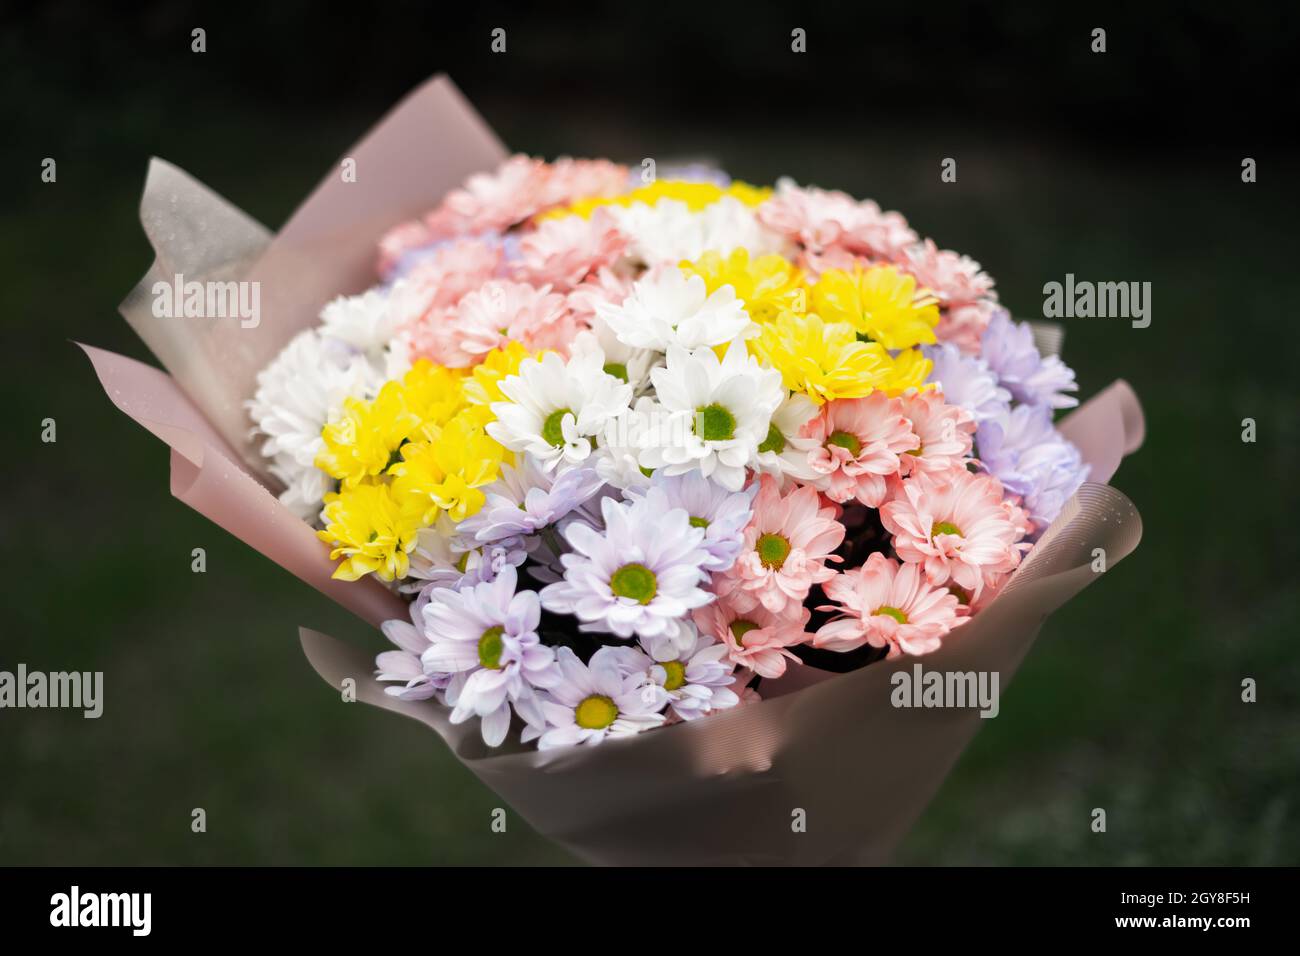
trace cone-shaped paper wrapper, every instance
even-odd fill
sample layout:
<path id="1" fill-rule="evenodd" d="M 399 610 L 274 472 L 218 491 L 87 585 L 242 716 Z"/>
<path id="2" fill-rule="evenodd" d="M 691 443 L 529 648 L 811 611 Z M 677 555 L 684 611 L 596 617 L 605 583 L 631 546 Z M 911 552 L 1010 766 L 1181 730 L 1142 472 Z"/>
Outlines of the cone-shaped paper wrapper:
<path id="1" fill-rule="evenodd" d="M 1088 483 L 1071 501 L 996 600 L 931 656 L 875 664 L 841 676 L 802 666 L 763 686 L 764 701 L 708 718 L 601 745 L 543 752 L 520 748 L 488 751 L 473 722 L 452 727 L 445 708 L 388 697 L 373 676 L 373 655 L 308 630 L 300 636 L 311 663 L 331 685 L 353 677 L 361 700 L 419 719 L 434 729 L 466 765 L 542 832 L 593 863 L 881 863 L 924 807 L 979 724 L 975 709 L 910 709 L 891 705 L 891 675 L 920 663 L 928 671 L 996 672 L 1003 690 L 1048 614 L 1094 579 L 1093 548 L 1104 548 L 1111 569 L 1136 546 L 1142 525 L 1130 502 L 1104 484 Z M 428 210 L 469 174 L 494 167 L 506 154 L 496 138 L 447 80 L 439 77 L 412 93 L 345 158 L 356 161 L 354 183 L 334 169 L 276 237 L 174 167 L 156 160 L 150 170 L 140 214 L 157 256 L 154 266 L 122 305 L 122 312 L 172 376 L 121 356 L 84 346 L 106 391 L 120 409 L 172 447 L 172 494 L 371 624 L 406 615 L 406 604 L 375 581 L 334 581 L 326 546 L 266 488 L 270 482 L 253 446 L 244 402 L 253 394 L 256 375 L 297 332 L 314 324 L 325 301 L 372 285 L 375 246 L 384 229 Z M 1095 482 L 1105 482 L 1142 439 L 1142 414 L 1130 387 L 1119 381 L 1067 418 L 1061 429 L 1082 450 Z M 256 320 L 158 317 L 154 283 L 227 281 L 258 282 L 261 311 Z M 1054 349 L 1059 329 L 1043 327 L 1035 338 Z"/>
<path id="2" fill-rule="evenodd" d="M 847 674 L 831 675 L 803 665 L 761 688 L 767 699 L 707 718 L 589 747 L 542 752 L 533 750 L 489 751 L 481 742 L 475 722 L 451 726 L 446 709 L 432 702 L 405 702 L 388 695 L 373 677 L 373 655 L 304 628 L 300 637 L 311 664 L 333 687 L 352 677 L 360 700 L 417 719 L 434 729 L 469 768 L 539 831 L 591 863 L 687 865 L 734 864 L 882 864 L 928 802 L 981 722 L 977 709 L 894 707 L 892 675 L 901 671 L 996 673 L 1004 691 L 1047 615 L 1096 579 L 1094 549 L 1102 547 L 1110 570 L 1135 548 L 1141 536 L 1140 516 L 1126 497 L 1106 485 L 1088 482 L 1079 490 L 996 599 L 929 656 L 876 663 Z M 1141 413 L 1131 389 L 1119 381 L 1073 414 L 1064 429 L 1093 454 L 1100 473 L 1141 440 Z"/>

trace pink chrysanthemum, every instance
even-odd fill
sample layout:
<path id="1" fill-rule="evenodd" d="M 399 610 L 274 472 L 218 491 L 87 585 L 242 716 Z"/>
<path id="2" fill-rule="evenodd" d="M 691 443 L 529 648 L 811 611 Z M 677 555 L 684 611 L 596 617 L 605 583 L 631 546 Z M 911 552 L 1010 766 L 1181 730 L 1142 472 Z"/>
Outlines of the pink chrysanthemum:
<path id="1" fill-rule="evenodd" d="M 695 623 L 703 634 L 711 635 L 727 646 L 729 660 L 764 677 L 775 678 L 784 674 L 788 660 L 799 661 L 787 648 L 807 641 L 812 636 L 805 630 L 811 613 L 799 604 L 789 605 L 785 614 L 773 613 L 757 603 L 744 610 L 724 598 L 693 611 Z"/>
<path id="2" fill-rule="evenodd" d="M 972 414 L 964 408 L 945 403 L 942 392 L 936 388 L 923 391 L 909 390 L 898 399 L 902 414 L 909 422 L 919 441 L 900 458 L 900 472 L 904 477 L 917 471 L 944 472 L 964 466 L 964 460 L 971 452 L 973 434 L 977 427 Z"/>
<path id="3" fill-rule="evenodd" d="M 920 472 L 903 481 L 897 495 L 880 507 L 880 521 L 893 536 L 894 551 L 906 562 L 921 563 L 931 584 L 940 585 L 950 581 L 977 596 L 993 576 L 1015 569 L 1019 562 L 1022 550 L 1017 546 L 1024 534 L 1006 507 L 1000 482 L 991 476 L 971 473 L 962 467 L 943 473 Z"/>
<path id="4" fill-rule="evenodd" d="M 624 251 L 629 240 L 619 229 L 613 216 L 606 209 L 598 209 L 588 218 L 574 215 L 544 221 L 520 242 L 520 261 L 516 268 L 516 278 L 536 284 L 548 284 L 562 292 L 570 291 L 593 273 L 614 263 Z"/>
<path id="5" fill-rule="evenodd" d="M 941 309 L 940 320 L 934 331 L 938 342 L 951 342 L 966 354 L 978 355 L 981 347 L 981 337 L 989 325 L 992 317 L 998 307 L 996 301 L 989 299 L 984 299 L 976 302 Z"/>
<path id="6" fill-rule="evenodd" d="M 773 197 L 758 207 L 757 216 L 764 225 L 797 241 L 817 254 L 837 246 L 849 253 L 893 260 L 900 258 L 919 238 L 898 212 L 882 212 L 877 204 L 871 201 L 858 202 L 844 192 L 823 190 L 813 187 L 803 188 L 784 182 Z"/>
<path id="7" fill-rule="evenodd" d="M 603 304 L 620 305 L 631 293 L 634 282 L 632 278 L 620 275 L 610 268 L 602 268 L 568 293 L 567 304 L 575 319 L 581 323 L 589 323 L 596 314 L 597 306 Z"/>
<path id="8" fill-rule="evenodd" d="M 449 192 L 439 206 L 426 216 L 425 224 L 433 238 L 445 238 L 488 231 L 501 232 L 533 215 L 540 207 L 548 174 L 546 164 L 524 155 L 515 155 L 508 159 L 492 173 L 480 173 L 470 176 L 463 187 Z"/>
<path id="9" fill-rule="evenodd" d="M 920 244 L 912 247 L 907 252 L 906 258 L 899 263 L 901 268 L 915 277 L 919 285 L 928 289 L 940 300 L 940 304 L 946 307 L 973 303 L 982 298 L 995 297 L 993 292 L 994 280 L 982 270 L 979 264 L 969 257 L 950 250 L 939 250 L 933 240 L 927 239 Z"/>
<path id="10" fill-rule="evenodd" d="M 878 507 L 887 497 L 887 477 L 900 473 L 900 454 L 917 447 L 919 440 L 897 400 L 892 400 L 879 390 L 864 398 L 829 401 L 817 416 L 804 425 L 800 435 L 818 442 L 809 452 L 809 465 L 820 477 L 815 483 L 833 502 L 842 503 L 855 498 L 869 507 Z"/>
<path id="11" fill-rule="evenodd" d="M 627 192 L 628 178 L 627 167 L 604 160 L 560 158 L 548 167 L 540 198 L 542 209 L 568 205 L 582 198 L 612 196 Z"/>
<path id="12" fill-rule="evenodd" d="M 811 587 L 834 576 L 835 572 L 825 562 L 842 560 L 832 553 L 844 539 L 845 529 L 834 517 L 836 508 L 823 506 L 816 490 L 806 485 L 793 488 L 782 496 L 777 480 L 770 475 L 763 475 L 753 506 L 754 516 L 744 532 L 744 541 L 739 557 L 729 571 L 713 578 L 715 592 L 743 610 L 759 603 L 772 613 L 780 613 L 792 602 L 798 605 L 805 599 Z"/>
<path id="13" fill-rule="evenodd" d="M 836 618 L 819 629 L 813 639 L 814 646 L 842 652 L 856 649 L 864 644 L 888 649 L 887 657 L 926 654 L 938 649 L 944 636 L 964 620 L 958 613 L 958 599 L 947 588 L 932 586 L 918 564 L 901 564 L 879 553 L 872 553 L 862 567 L 842 573 L 824 585 L 825 594 L 836 604 L 823 606 L 819 610 L 840 612 Z"/>
<path id="14" fill-rule="evenodd" d="M 428 229 L 421 220 L 412 220 L 395 226 L 383 235 L 378 244 L 378 256 L 377 271 L 381 276 L 388 277 L 404 254 L 410 250 L 422 247 L 433 241 Z"/>
<path id="15" fill-rule="evenodd" d="M 411 359 L 425 358 L 450 367 L 466 367 L 478 363 L 492 349 L 505 346 L 510 341 L 520 342 L 530 351 L 553 349 L 563 353 L 577 330 L 562 295 L 550 291 L 549 287 L 535 288 L 531 285 L 503 280 L 491 280 L 462 297 L 455 307 L 417 323 L 411 330 Z"/>
<path id="16" fill-rule="evenodd" d="M 467 239 L 448 243 L 418 265 L 401 281 L 394 286 L 393 307 L 397 322 L 404 327 L 419 323 L 456 305 L 463 296 L 479 287 L 497 274 L 502 262 L 502 252 L 499 246 L 478 240 Z"/>

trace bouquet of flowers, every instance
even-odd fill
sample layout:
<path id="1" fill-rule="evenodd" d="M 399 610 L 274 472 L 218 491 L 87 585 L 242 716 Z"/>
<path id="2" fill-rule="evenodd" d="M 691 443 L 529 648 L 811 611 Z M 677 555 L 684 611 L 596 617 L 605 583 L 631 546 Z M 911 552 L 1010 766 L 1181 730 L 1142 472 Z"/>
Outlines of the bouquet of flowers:
<path id="1" fill-rule="evenodd" d="M 973 729 L 965 711 L 937 726 L 913 721 L 846 779 L 893 790 L 873 825 L 829 791 L 835 756 L 819 739 L 842 729 L 844 746 L 907 719 L 885 709 L 880 683 L 912 657 L 1012 671 L 1048 612 L 1086 584 L 1087 555 L 1109 548 L 1112 565 L 1137 544 L 1137 512 L 1102 482 L 1141 440 L 1140 410 L 1121 382 L 1058 427 L 1053 413 L 1077 405 L 1074 373 L 1053 353 L 1060 331 L 1013 321 L 978 262 L 919 237 L 896 211 L 783 179 L 772 189 L 734 181 L 710 167 L 629 168 L 607 161 L 508 157 L 444 79 L 419 90 L 355 151 L 356 181 L 327 181 L 276 238 L 167 166 L 156 165 L 146 191 L 145 228 L 165 191 L 158 263 L 122 309 L 184 386 L 104 352 L 90 352 L 118 404 L 173 446 L 173 492 L 380 627 L 396 649 L 379 652 L 361 698 L 426 721 L 536 825 L 594 860 L 881 859 L 931 793 Z M 180 271 L 259 284 L 271 309 L 256 321 L 186 333 L 145 317 L 145 288 Z M 743 847 L 760 807 L 819 803 L 841 831 L 800 843 Z M 648 841 L 644 832 L 718 799 L 760 794 L 724 826 L 693 818 L 678 839 Z M 328 680 L 364 677 L 357 654 L 320 635 L 303 634 L 309 658 Z M 436 173 L 397 158 L 433 114 L 440 132 Z M 374 186 L 356 189 L 377 157 Z"/>

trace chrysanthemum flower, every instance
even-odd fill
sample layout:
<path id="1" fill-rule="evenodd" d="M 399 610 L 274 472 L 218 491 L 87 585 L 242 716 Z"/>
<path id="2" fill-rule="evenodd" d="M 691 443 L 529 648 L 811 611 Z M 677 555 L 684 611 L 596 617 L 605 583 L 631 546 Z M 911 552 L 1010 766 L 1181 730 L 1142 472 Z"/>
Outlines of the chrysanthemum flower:
<path id="1" fill-rule="evenodd" d="M 901 402 L 878 391 L 865 398 L 836 400 L 826 404 L 819 415 L 804 425 L 802 435 L 817 442 L 809 454 L 809 465 L 819 475 L 816 486 L 835 502 L 842 503 L 855 499 L 869 507 L 878 507 L 886 497 L 887 487 L 886 478 L 899 474 L 901 454 L 920 445 L 909 420 L 903 415 Z"/>
<path id="2" fill-rule="evenodd" d="M 918 443 L 901 456 L 901 474 L 905 476 L 916 471 L 945 472 L 964 465 L 964 459 L 970 455 L 972 448 L 972 436 L 976 427 L 974 417 L 964 408 L 946 402 L 944 393 L 936 388 L 923 391 L 908 391 L 897 399 L 898 406 L 918 438 Z"/>
<path id="3" fill-rule="evenodd" d="M 502 267 L 503 254 L 500 242 L 490 242 L 479 239 L 462 239 L 443 243 L 413 266 L 393 287 L 390 296 L 390 312 L 398 325 L 416 328 L 441 316 L 446 310 L 455 306 L 462 297 L 498 275 Z"/>
<path id="4" fill-rule="evenodd" d="M 938 475 L 920 471 L 902 482 L 898 495 L 880 507 L 880 520 L 893 537 L 893 547 L 902 560 L 921 564 L 931 584 L 940 585 L 952 582 L 977 596 L 991 576 L 1012 570 L 1018 565 L 1021 553 L 1017 545 L 1023 534 L 1004 507 L 1002 486 L 996 478 L 958 468 Z"/>
<path id="5" fill-rule="evenodd" d="M 578 324 L 596 327 L 598 307 L 604 305 L 620 305 L 631 293 L 634 283 L 631 277 L 607 267 L 598 270 L 566 295 L 566 304 Z"/>
<path id="6" fill-rule="evenodd" d="M 599 354 L 603 369 L 606 373 L 622 380 L 630 385 L 635 393 L 640 393 L 649 383 L 649 374 L 652 366 L 663 358 L 660 353 L 647 349 L 631 347 L 622 342 L 605 322 L 597 316 L 593 316 L 591 327 L 577 334 L 570 349 L 570 355 Z"/>
<path id="7" fill-rule="evenodd" d="M 509 450 L 532 454 L 545 468 L 555 468 L 561 461 L 572 464 L 584 461 L 591 455 L 594 440 L 608 421 L 627 408 L 633 391 L 629 385 L 604 371 L 599 355 L 591 354 L 573 357 L 567 362 L 554 352 L 548 352 L 537 359 L 529 358 L 520 363 L 518 374 L 503 379 L 499 387 L 508 400 L 490 406 L 498 420 L 486 426 L 489 434 Z"/>
<path id="8" fill-rule="evenodd" d="M 547 284 L 562 292 L 571 291 L 590 275 L 616 262 L 628 244 L 628 237 L 622 233 L 613 217 L 601 208 L 588 219 L 574 216 L 546 220 L 534 231 L 525 235 L 520 242 L 520 258 L 515 267 L 516 278 L 537 285 Z"/>
<path id="9" fill-rule="evenodd" d="M 596 312 L 622 342 L 630 347 L 664 352 L 671 345 L 692 349 L 723 344 L 743 335 L 752 334 L 755 328 L 734 290 L 726 285 L 709 294 L 703 279 L 695 275 L 688 276 L 675 267 L 651 272 L 636 282 L 630 295 L 620 304 L 597 304 Z"/>
<path id="10" fill-rule="evenodd" d="M 323 447 L 316 458 L 316 465 L 329 475 L 342 481 L 345 488 L 354 486 L 365 479 L 377 476 L 388 468 L 401 445 L 421 426 L 421 419 L 406 404 L 401 383 L 392 380 L 383 386 L 372 402 L 351 398 L 344 401 L 341 417 L 326 424 L 322 430 Z"/>
<path id="11" fill-rule="evenodd" d="M 432 524 L 440 511 L 445 511 L 453 520 L 460 521 L 475 513 L 484 505 L 485 497 L 480 488 L 496 480 L 506 450 L 467 416 L 458 416 L 441 428 L 434 439 L 409 441 L 400 448 L 401 460 L 393 464 L 388 472 L 393 478 L 393 494 L 399 501 L 414 500 L 422 507 L 421 519 L 424 524 Z"/>
<path id="12" fill-rule="evenodd" d="M 1054 409 L 1073 407 L 1078 404 L 1077 398 L 1062 393 L 1077 390 L 1074 372 L 1055 355 L 1044 357 L 1038 351 L 1033 340 L 1033 333 L 1028 323 L 1015 323 L 1004 309 L 997 309 L 981 339 L 981 356 L 998 378 L 999 384 L 1007 389 L 1017 401 L 1029 404 L 1042 404 Z"/>
<path id="13" fill-rule="evenodd" d="M 588 198 L 547 213 L 546 218 L 568 215 L 592 216 L 596 210 L 603 208 L 626 208 L 637 204 L 652 208 L 664 202 L 680 204 L 689 212 L 700 212 L 729 197 L 748 207 L 758 206 L 771 195 L 771 189 L 764 187 L 757 187 L 737 180 L 725 186 L 711 182 L 662 176 L 650 183 L 616 195 L 612 193 Z"/>
<path id="14" fill-rule="evenodd" d="M 815 314 L 799 315 L 783 312 L 777 319 L 761 326 L 759 335 L 750 346 L 756 354 L 779 371 L 787 388 L 803 393 L 819 405 L 832 399 L 864 397 L 877 388 L 893 394 L 922 383 L 929 371 L 929 362 L 916 350 L 905 350 L 894 358 L 880 343 L 860 341 L 849 323 L 827 323 Z"/>
<path id="15" fill-rule="evenodd" d="M 386 694 L 405 700 L 427 700 L 445 688 L 450 679 L 450 674 L 429 674 L 423 667 L 421 656 L 431 643 L 424 632 L 420 618 L 421 627 L 417 627 L 411 621 L 395 619 L 382 622 L 381 631 L 399 650 L 380 652 L 376 657 L 376 679 L 382 682 L 399 681 L 401 686 L 384 687 Z"/>
<path id="16" fill-rule="evenodd" d="M 700 634 L 693 624 L 687 623 L 688 637 L 683 641 L 642 641 L 642 646 L 652 663 L 648 671 L 651 681 L 664 689 L 668 697 L 671 715 L 682 720 L 691 720 L 738 705 L 739 698 L 735 691 L 735 663 L 730 657 L 728 646 L 708 634 Z"/>
<path id="17" fill-rule="evenodd" d="M 651 487 L 644 496 L 625 504 L 606 497 L 600 502 L 605 528 L 601 533 L 580 522 L 571 523 L 562 533 L 575 552 L 561 556 L 565 579 L 547 586 L 540 593 L 546 610 L 574 615 L 584 623 L 596 623 L 621 637 L 639 636 L 651 639 L 675 631 L 679 618 L 713 598 L 700 587 L 706 575 L 702 568 L 708 556 L 702 546 L 704 532 L 690 523 L 687 511 L 669 506 L 662 493 Z"/>
<path id="18" fill-rule="evenodd" d="M 936 342 L 934 330 L 940 318 L 937 300 L 928 290 L 917 289 L 916 279 L 892 266 L 878 266 L 864 270 L 860 267 L 850 272 L 834 269 L 823 272 L 811 291 L 813 310 L 828 322 L 849 322 L 859 334 L 881 343 L 887 349 L 894 350 Z"/>
<path id="19" fill-rule="evenodd" d="M 698 275 L 705 280 L 707 292 L 712 293 L 725 285 L 730 285 L 752 319 L 760 323 L 772 320 L 783 311 L 807 312 L 808 291 L 803 283 L 801 273 L 784 256 L 773 254 L 752 257 L 744 247 L 733 250 L 728 256 L 711 249 L 696 259 L 682 262 L 680 266 L 685 273 Z"/>
<path id="20" fill-rule="evenodd" d="M 590 197 L 598 198 L 618 196 L 627 190 L 628 170 L 625 166 L 601 159 L 580 159 L 561 157 L 546 167 L 546 173 L 541 189 L 540 202 L 543 209 L 566 205 Z"/>
<path id="21" fill-rule="evenodd" d="M 405 577 L 408 569 L 408 555 L 416 546 L 418 531 L 422 524 L 422 510 L 418 501 L 397 499 L 386 484 L 360 484 L 326 495 L 322 518 L 326 528 L 316 533 L 320 539 L 331 545 L 330 560 L 342 559 L 332 577 L 353 581 L 368 573 L 374 573 L 386 582 Z"/>
<path id="22" fill-rule="evenodd" d="M 694 260 L 710 250 L 725 255 L 742 248 L 756 256 L 788 251 L 788 243 L 783 237 L 763 226 L 757 219 L 753 210 L 735 198 L 724 196 L 720 200 L 695 212 L 682 202 L 666 199 L 652 206 L 638 201 L 625 208 L 612 206 L 611 211 L 630 240 L 627 255 L 629 259 L 651 269 L 664 266 L 676 266 L 681 260 Z"/>
<path id="23" fill-rule="evenodd" d="M 453 709 L 449 719 L 454 725 L 478 715 L 482 737 L 488 746 L 499 746 L 508 731 L 512 707 L 528 724 L 540 730 L 546 724 L 537 695 L 538 689 L 553 687 L 562 679 L 552 649 L 542 644 L 537 633 L 541 613 L 536 591 L 517 591 L 516 568 L 505 567 L 494 580 L 458 590 L 439 589 L 432 592 L 422 611 L 424 630 L 431 643 L 422 653 L 423 668 L 433 674 L 452 674 L 446 688 L 446 701 Z"/>
<path id="24" fill-rule="evenodd" d="M 516 155 L 507 159 L 493 172 L 471 174 L 463 187 L 449 192 L 439 206 L 425 217 L 425 225 L 434 237 L 444 238 L 488 231 L 502 232 L 536 213 L 544 200 L 543 191 L 547 177 L 546 163 L 523 155 Z"/>
<path id="25" fill-rule="evenodd" d="M 1010 392 L 999 385 L 997 377 L 979 356 L 964 354 L 954 342 L 924 348 L 924 353 L 932 362 L 933 367 L 928 379 L 929 383 L 941 386 L 946 403 L 959 406 L 971 413 L 977 423 L 996 417 L 1008 409 L 1011 398 Z"/>
<path id="26" fill-rule="evenodd" d="M 761 367 L 738 338 L 731 343 L 721 361 L 714 349 L 702 348 L 691 352 L 674 345 L 669 347 L 666 365 L 650 372 L 658 401 L 672 416 L 660 441 L 648 446 L 641 454 L 641 465 L 673 475 L 696 469 L 730 491 L 739 491 L 746 479 L 746 467 L 756 455 L 759 444 L 767 438 L 772 414 L 785 397 L 778 371 Z"/>
<path id="27" fill-rule="evenodd" d="M 823 506 L 816 490 L 808 485 L 794 487 L 782 496 L 775 478 L 765 474 L 760 480 L 760 490 L 754 501 L 754 516 L 745 531 L 744 544 L 734 566 L 727 573 L 713 576 L 715 593 L 739 607 L 758 602 L 774 613 L 780 613 L 791 603 L 802 603 L 813 585 L 830 579 L 835 573 L 825 562 L 841 560 L 833 553 L 845 536 L 845 527 L 835 519 L 835 508 Z"/>
<path id="28" fill-rule="evenodd" d="M 412 357 L 427 357 L 447 366 L 461 368 L 475 365 L 489 352 L 516 340 L 531 351 L 542 349 L 565 350 L 576 329 L 565 307 L 564 297 L 545 286 L 537 289 L 528 284 L 503 280 L 489 280 L 462 297 L 454 307 L 440 315 L 430 317 L 411 329 Z"/>
<path id="29" fill-rule="evenodd" d="M 811 616 L 809 611 L 800 604 L 789 604 L 783 613 L 775 613 L 758 604 L 739 605 L 725 598 L 694 611 L 693 617 L 702 634 L 712 636 L 726 648 L 727 657 L 738 666 L 747 668 L 763 677 L 776 678 L 783 675 L 789 661 L 800 662 L 787 648 L 807 642 L 811 637 L 806 628 Z"/>
<path id="30" fill-rule="evenodd" d="M 981 269 L 980 264 L 969 257 L 950 250 L 940 250 L 930 238 L 908 249 L 906 255 L 900 262 L 900 266 L 915 277 L 920 285 L 934 294 L 944 309 L 970 304 L 985 298 L 996 298 L 993 288 L 995 280 Z"/>
<path id="31" fill-rule="evenodd" d="M 466 407 L 463 391 L 464 376 L 462 372 L 431 363 L 421 358 L 402 377 L 401 384 L 402 398 L 407 408 L 420 419 L 420 424 L 412 436 L 429 439 L 437 435 L 441 428 Z"/>
<path id="32" fill-rule="evenodd" d="M 1056 517 L 1064 505 L 1085 480 L 1089 470 L 1078 449 L 1054 428 L 1050 409 L 1044 405 L 1022 405 L 980 424 L 977 438 L 981 464 L 991 474 L 997 477 L 1007 491 L 1019 497 L 1037 532 L 1044 530 Z"/>
<path id="33" fill-rule="evenodd" d="M 802 436 L 803 427 L 818 414 L 818 407 L 805 395 L 794 391 L 782 403 L 772 415 L 767 436 L 759 445 L 752 466 L 756 472 L 770 474 L 781 480 L 790 479 L 808 481 L 818 477 L 809 462 L 809 454 L 817 445 L 817 440 Z"/>
<path id="34" fill-rule="evenodd" d="M 523 731 L 524 742 L 537 737 L 539 751 L 578 744 L 597 745 L 608 737 L 628 736 L 664 724 L 662 711 L 668 700 L 667 691 L 648 680 L 649 659 L 636 648 L 605 646 L 597 650 L 585 665 L 568 647 L 556 648 L 556 658 L 562 679 L 540 697 L 540 706 L 546 720 L 546 730 L 539 734 L 531 725 Z"/>
<path id="35" fill-rule="evenodd" d="M 555 524 L 595 496 L 605 483 L 591 467 L 576 467 L 553 473 L 542 469 L 526 454 L 517 466 L 505 465 L 496 481 L 482 489 L 487 501 L 482 509 L 459 524 L 458 531 L 480 543 L 491 543 L 527 537 Z"/>
<path id="36" fill-rule="evenodd" d="M 691 525 L 704 530 L 703 547 L 708 556 L 702 566 L 709 572 L 725 571 L 731 567 L 743 543 L 743 533 L 752 516 L 752 503 L 757 490 L 756 484 L 737 492 L 732 492 L 694 470 L 675 477 L 655 472 L 650 485 L 661 491 L 670 508 L 686 510 Z M 645 496 L 644 488 L 628 489 L 627 500 Z"/>
<path id="37" fill-rule="evenodd" d="M 919 564 L 901 564 L 879 553 L 872 553 L 862 567 L 841 573 L 823 585 L 826 594 L 835 604 L 821 606 L 820 610 L 837 612 L 836 617 L 818 630 L 813 639 L 814 646 L 842 652 L 853 650 L 865 644 L 879 648 L 888 648 L 887 657 L 926 654 L 938 649 L 944 636 L 962 620 L 957 614 L 958 600 L 947 588 L 934 586 L 927 579 Z"/>
<path id="38" fill-rule="evenodd" d="M 775 194 L 757 210 L 758 219 L 767 226 L 797 241 L 815 253 L 838 245 L 850 253 L 890 260 L 898 258 L 919 239 L 900 213 L 883 211 L 872 201 L 858 202 L 843 192 L 823 190 L 813 187 L 801 188 L 788 179 L 779 182 Z"/>
<path id="39" fill-rule="evenodd" d="M 475 365 L 469 375 L 461 380 L 464 399 L 472 405 L 482 409 L 482 413 L 478 416 L 483 424 L 495 419 L 489 408 L 493 403 L 507 400 L 499 385 L 506 378 L 517 373 L 523 360 L 535 356 L 519 342 L 512 341 L 487 353 L 479 364 Z"/>

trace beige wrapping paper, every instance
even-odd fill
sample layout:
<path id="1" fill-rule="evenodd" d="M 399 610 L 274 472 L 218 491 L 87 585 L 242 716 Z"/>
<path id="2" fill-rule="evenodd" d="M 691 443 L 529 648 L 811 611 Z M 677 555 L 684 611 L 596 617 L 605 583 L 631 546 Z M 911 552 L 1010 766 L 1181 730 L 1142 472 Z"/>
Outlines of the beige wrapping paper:
<path id="1" fill-rule="evenodd" d="M 362 651 L 306 629 L 300 635 L 311 665 L 332 685 L 354 678 L 360 700 L 421 720 L 435 730 L 469 768 L 536 828 L 590 862 L 663 864 L 882 863 L 933 794 L 980 723 L 974 709 L 900 709 L 890 705 L 890 675 L 919 661 L 926 670 L 997 671 L 1004 690 L 1047 615 L 1100 575 L 1092 571 L 1094 548 L 1104 548 L 1110 570 L 1137 545 L 1142 524 L 1125 496 L 1105 485 L 1125 454 L 1139 446 L 1144 432 L 1140 407 L 1128 384 L 1117 382 L 1065 419 L 1062 429 L 1093 467 L 1091 475 L 995 601 L 931 656 L 876 664 L 839 676 L 801 666 L 762 687 L 763 702 L 599 746 L 541 752 L 517 747 L 488 751 L 473 723 L 451 727 L 447 710 L 431 702 L 404 702 L 387 695 L 372 676 L 375 647 Z M 371 624 L 406 615 L 406 605 L 376 581 L 336 582 L 326 548 L 309 527 L 278 502 L 252 442 L 244 402 L 252 395 L 256 375 L 297 332 L 314 324 L 325 301 L 372 285 L 375 247 L 386 228 L 426 211 L 471 173 L 493 167 L 506 155 L 500 143 L 446 77 L 437 77 L 412 93 L 345 157 L 355 161 L 356 182 L 345 182 L 336 165 L 277 236 L 161 159 L 151 165 L 140 213 L 157 261 L 120 309 L 171 375 L 118 355 L 83 346 L 112 402 L 171 447 L 172 494 Z M 154 282 L 254 280 L 261 288 L 260 320 L 158 318 L 152 313 Z M 1060 332 L 1044 326 L 1035 333 L 1044 346 L 1057 346 Z M 800 812 L 807 823 L 802 833 L 791 824 Z"/>

